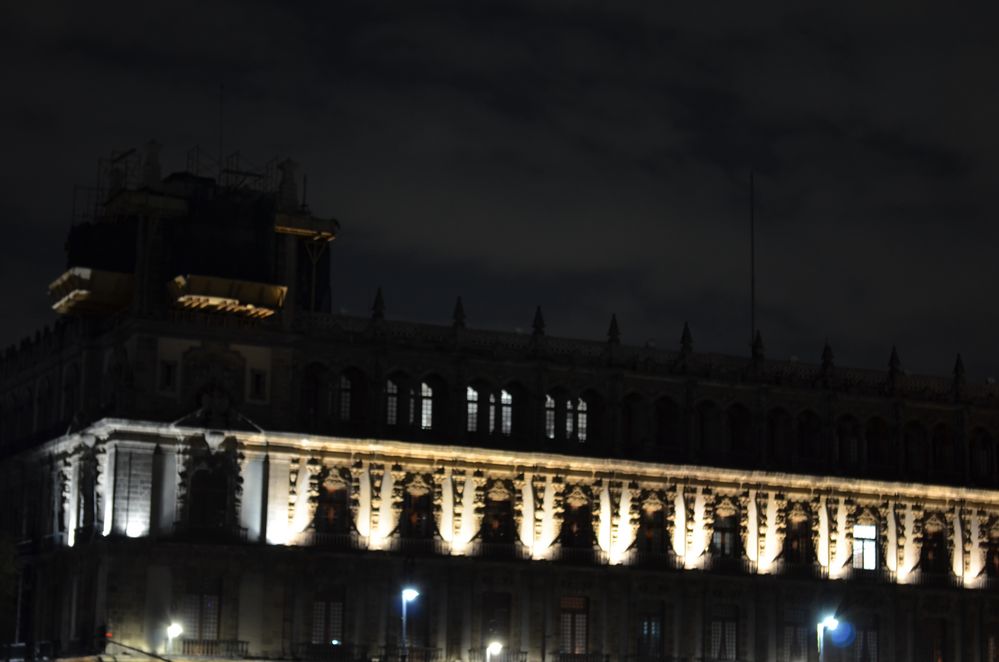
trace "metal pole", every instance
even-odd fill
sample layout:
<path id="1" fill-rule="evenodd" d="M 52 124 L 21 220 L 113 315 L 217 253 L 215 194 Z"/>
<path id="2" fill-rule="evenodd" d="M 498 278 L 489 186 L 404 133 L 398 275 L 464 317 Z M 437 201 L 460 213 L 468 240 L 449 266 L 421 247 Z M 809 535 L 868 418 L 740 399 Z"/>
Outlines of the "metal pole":
<path id="1" fill-rule="evenodd" d="M 824 662 L 824 626 L 821 622 L 817 626 L 817 637 L 818 659 L 819 662 Z"/>
<path id="2" fill-rule="evenodd" d="M 755 320 L 755 198 L 754 175 L 752 171 L 750 173 L 750 259 L 751 281 L 750 283 L 751 325 L 750 346 L 755 340 L 756 327 Z"/>
<path id="3" fill-rule="evenodd" d="M 406 662 L 408 653 L 407 626 L 407 602 L 404 596 L 402 599 L 402 645 L 401 662 Z"/>

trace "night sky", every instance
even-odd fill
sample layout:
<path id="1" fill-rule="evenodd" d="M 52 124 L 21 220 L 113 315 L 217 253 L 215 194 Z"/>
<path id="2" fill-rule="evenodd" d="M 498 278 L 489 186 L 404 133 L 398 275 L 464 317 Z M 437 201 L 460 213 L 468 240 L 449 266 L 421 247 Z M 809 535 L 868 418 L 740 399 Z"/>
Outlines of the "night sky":
<path id="1" fill-rule="evenodd" d="M 535 306 L 542 305 L 550 334 L 603 340 L 612 311 L 617 313 L 624 343 L 677 347 L 683 322 L 689 319 L 697 350 L 749 355 L 749 171 L 756 171 L 758 319 L 769 357 L 816 362 L 827 337 L 840 364 L 884 368 L 895 343 L 907 371 L 949 374 L 957 351 L 963 354 L 972 381 L 999 374 L 999 313 L 993 292 L 999 276 L 997 193 L 999 130 L 997 5 L 902 2 L 827 3 L 829 10 L 742 2 L 451 2 L 202 3 L 178 0 L 151 11 L 145 3 L 25 3 L 5 7 L 0 25 L 4 194 L 0 205 L 6 236 L 0 246 L 0 273 L 6 297 L 0 340 L 6 346 L 51 320 L 45 286 L 62 271 L 74 184 L 92 185 L 99 156 L 155 138 L 163 144 L 164 173 L 184 168 L 187 149 L 199 144 L 214 152 L 218 141 L 219 85 L 224 84 L 224 145 L 255 162 L 291 155 L 309 177 L 308 202 L 315 213 L 340 218 L 343 231 L 334 246 L 333 309 L 366 316 L 377 285 L 384 287 L 388 318 L 448 323 L 456 295 L 463 296 L 470 327 L 529 331 Z"/>

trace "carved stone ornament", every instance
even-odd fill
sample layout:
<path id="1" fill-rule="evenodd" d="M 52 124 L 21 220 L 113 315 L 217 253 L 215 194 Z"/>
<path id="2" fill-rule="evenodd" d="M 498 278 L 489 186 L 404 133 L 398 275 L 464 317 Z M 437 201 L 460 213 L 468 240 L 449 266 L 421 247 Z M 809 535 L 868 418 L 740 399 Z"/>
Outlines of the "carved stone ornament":
<path id="1" fill-rule="evenodd" d="M 734 516 L 738 513 L 738 509 L 730 497 L 725 496 L 716 504 L 715 513 L 716 517 L 725 518 Z"/>
<path id="2" fill-rule="evenodd" d="M 870 508 L 865 508 L 856 516 L 856 523 L 862 525 L 879 525 L 879 520 L 872 512 Z"/>
<path id="3" fill-rule="evenodd" d="M 924 533 L 929 534 L 938 534 L 944 532 L 945 528 L 945 523 L 937 513 L 932 513 L 925 521 L 923 528 Z"/>
<path id="4" fill-rule="evenodd" d="M 486 495 L 490 501 L 507 501 L 511 499 L 512 495 L 510 491 L 507 487 L 504 481 L 498 480 L 494 480 Z"/>
<path id="5" fill-rule="evenodd" d="M 324 490 L 328 492 L 333 492 L 346 489 L 348 484 L 338 470 L 334 469 L 330 469 L 326 475 L 322 483 Z"/>
<path id="6" fill-rule="evenodd" d="M 642 504 L 642 510 L 647 513 L 652 513 L 661 511 L 665 509 L 666 505 L 660 497 L 658 491 L 650 490 Z"/>
<path id="7" fill-rule="evenodd" d="M 411 496 L 420 497 L 431 493 L 431 488 L 424 479 L 422 474 L 415 474 L 407 486 L 406 490 Z"/>
<path id="8" fill-rule="evenodd" d="M 792 506 L 791 510 L 788 515 L 788 522 L 793 525 L 794 525 L 809 521 L 809 516 L 802 504 L 799 502 L 795 502 Z"/>
<path id="9" fill-rule="evenodd" d="M 570 508 L 575 509 L 590 505 L 590 500 L 579 485 L 574 485 L 571 492 L 564 497 L 564 501 Z"/>

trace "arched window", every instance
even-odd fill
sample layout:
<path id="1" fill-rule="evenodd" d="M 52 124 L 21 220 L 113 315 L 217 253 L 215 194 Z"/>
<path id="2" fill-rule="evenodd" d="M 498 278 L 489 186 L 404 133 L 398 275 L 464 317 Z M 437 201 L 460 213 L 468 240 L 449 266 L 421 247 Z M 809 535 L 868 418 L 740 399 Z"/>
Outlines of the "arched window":
<path id="1" fill-rule="evenodd" d="M 576 408 L 577 424 L 577 438 L 580 443 L 586 442 L 588 433 L 589 420 L 588 403 L 582 399 L 578 399 Z"/>
<path id="2" fill-rule="evenodd" d="M 725 451 L 740 453 L 751 452 L 753 444 L 753 434 L 752 415 L 744 405 L 736 404 L 729 408 L 727 413 L 728 441 L 728 447 Z"/>
<path id="3" fill-rule="evenodd" d="M 855 418 L 847 415 L 842 417 L 838 420 L 836 429 L 840 468 L 848 470 L 856 467 L 859 463 L 860 443 L 860 431 L 859 424 Z"/>
<path id="4" fill-rule="evenodd" d="M 494 393 L 489 393 L 488 420 L 488 429 L 490 434 L 494 434 L 496 431 L 496 397 Z"/>
<path id="5" fill-rule="evenodd" d="M 636 540 L 636 546 L 640 553 L 651 554 L 660 554 L 668 551 L 668 544 L 664 508 L 646 509 L 642 508 L 640 517 L 638 534 Z"/>
<path id="6" fill-rule="evenodd" d="M 893 473 L 894 461 L 895 459 L 888 426 L 884 419 L 875 416 L 867 422 L 865 433 L 867 447 L 869 470 L 876 475 L 889 475 Z"/>
<path id="7" fill-rule="evenodd" d="M 971 469 L 975 483 L 979 485 L 988 485 L 993 483 L 995 474 L 994 469 L 995 456 L 992 436 L 984 428 L 976 428 L 971 435 Z"/>
<path id="8" fill-rule="evenodd" d="M 680 422 L 680 414 L 677 405 L 669 397 L 662 397 L 656 401 L 655 408 L 656 430 L 656 442 L 659 447 L 676 447 L 681 445 Z"/>
<path id="9" fill-rule="evenodd" d="M 958 457 L 951 430 L 948 425 L 942 423 L 934 426 L 932 439 L 933 451 L 933 464 L 938 476 L 945 480 L 954 478 L 958 465 Z"/>
<path id="10" fill-rule="evenodd" d="M 904 427 L 904 441 L 905 463 L 908 478 L 921 479 L 926 477 L 928 465 L 928 445 L 926 429 L 920 423 L 910 422 Z"/>
<path id="11" fill-rule="evenodd" d="M 318 431 L 324 428 L 330 414 L 330 401 L 332 397 L 329 388 L 329 373 L 325 366 L 317 363 L 312 363 L 305 368 L 302 384 L 302 395 L 301 402 L 306 424 L 314 431 Z"/>
<path id="12" fill-rule="evenodd" d="M 344 534 L 349 532 L 350 522 L 350 515 L 347 484 L 340 477 L 334 474 L 328 474 L 320 486 L 314 520 L 314 526 L 317 533 L 326 534 Z"/>
<path id="13" fill-rule="evenodd" d="M 547 393 L 545 403 L 545 434 L 548 439 L 555 439 L 556 407 L 555 399 L 549 394 Z"/>
<path id="14" fill-rule="evenodd" d="M 813 411 L 807 410 L 800 413 L 797 418 L 798 446 L 799 457 L 807 461 L 819 459 L 823 456 L 822 424 L 819 416 Z"/>
<path id="15" fill-rule="evenodd" d="M 422 430 L 429 430 L 433 427 L 434 392 L 432 387 L 427 382 L 422 382 L 420 392 L 421 413 L 420 424 Z"/>
<path id="16" fill-rule="evenodd" d="M 780 467 L 790 467 L 792 459 L 792 423 L 790 415 L 783 409 L 777 408 L 770 411 L 767 416 L 767 431 L 768 455 L 773 466 Z"/>
<path id="17" fill-rule="evenodd" d="M 711 552 L 714 557 L 724 559 L 731 559 L 738 558 L 741 554 L 741 542 L 739 536 L 738 513 L 716 512 L 711 542 Z"/>
<path id="18" fill-rule="evenodd" d="M 341 374 L 339 382 L 339 417 L 341 421 L 351 421 L 353 418 L 353 383 L 349 376 L 345 374 Z"/>
<path id="19" fill-rule="evenodd" d="M 508 436 L 512 434 L 513 413 L 513 397 L 511 393 L 506 390 L 502 390 L 500 396 L 500 431 L 502 435 Z"/>
<path id="20" fill-rule="evenodd" d="M 622 401 L 621 436 L 623 442 L 627 448 L 637 448 L 647 445 L 648 441 L 646 430 L 647 424 L 647 409 L 645 399 L 638 394 L 632 393 Z"/>
<path id="21" fill-rule="evenodd" d="M 577 410 L 576 401 L 570 398 L 566 402 L 566 410 L 565 423 L 566 439 L 572 439 L 575 437 L 576 417 Z"/>
<path id="22" fill-rule="evenodd" d="M 706 452 L 710 453 L 719 447 L 722 442 L 722 421 L 720 408 L 712 402 L 707 401 L 698 404 L 695 410 L 695 430 L 700 447 Z"/>
<path id="23" fill-rule="evenodd" d="M 787 528 L 784 541 L 783 556 L 786 563 L 794 565 L 807 565 L 813 563 L 815 557 L 813 552 L 811 519 L 809 514 L 801 505 L 797 504 L 791 509 L 787 519 Z"/>
<path id="24" fill-rule="evenodd" d="M 466 431 L 470 433 L 476 433 L 478 430 L 479 404 L 479 392 L 474 388 L 469 385 L 466 389 Z"/>
<path id="25" fill-rule="evenodd" d="M 386 424 L 390 426 L 394 426 L 398 424 L 399 406 L 399 387 L 396 381 L 392 379 L 388 379 L 386 383 Z"/>
<path id="26" fill-rule="evenodd" d="M 190 480 L 188 496 L 189 507 L 188 514 L 188 526 L 193 532 L 214 533 L 225 530 L 229 523 L 228 513 L 229 507 L 229 481 L 223 467 L 201 467 L 195 471 Z"/>
<path id="27" fill-rule="evenodd" d="M 935 515 L 930 517 L 924 525 L 922 545 L 920 552 L 919 566 L 922 572 L 932 574 L 942 575 L 950 572 L 950 562 L 944 523 Z"/>

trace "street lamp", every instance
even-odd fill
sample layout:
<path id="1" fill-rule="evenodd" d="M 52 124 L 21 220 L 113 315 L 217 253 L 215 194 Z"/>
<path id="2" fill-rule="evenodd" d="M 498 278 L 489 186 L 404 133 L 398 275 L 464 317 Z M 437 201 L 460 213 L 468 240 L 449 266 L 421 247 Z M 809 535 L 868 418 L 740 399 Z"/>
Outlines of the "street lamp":
<path id="1" fill-rule="evenodd" d="M 183 628 L 179 623 L 173 622 L 167 627 L 166 631 L 168 640 L 168 653 L 173 654 L 173 641 L 183 633 Z"/>
<path id="2" fill-rule="evenodd" d="M 826 631 L 834 631 L 839 627 L 839 622 L 834 616 L 829 615 L 817 624 L 817 642 L 819 658 L 819 662 L 824 662 L 824 637 Z"/>
<path id="3" fill-rule="evenodd" d="M 493 641 L 488 644 L 486 651 L 486 662 L 491 662 L 492 656 L 498 656 L 502 652 L 503 646 L 499 641 Z"/>
<path id="4" fill-rule="evenodd" d="M 406 662 L 408 654 L 407 625 L 407 607 L 408 603 L 418 598 L 420 594 L 419 591 L 412 587 L 404 587 L 401 592 L 402 622 L 402 647 L 401 662 Z"/>

